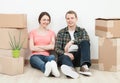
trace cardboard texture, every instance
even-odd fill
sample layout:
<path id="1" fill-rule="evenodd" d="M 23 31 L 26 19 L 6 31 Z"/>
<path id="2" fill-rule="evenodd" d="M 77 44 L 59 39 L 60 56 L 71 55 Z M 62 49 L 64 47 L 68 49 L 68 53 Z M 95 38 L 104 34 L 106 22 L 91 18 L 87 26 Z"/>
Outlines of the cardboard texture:
<path id="1" fill-rule="evenodd" d="M 10 40 L 9 34 L 10 32 L 11 36 L 13 36 L 14 39 L 14 35 L 17 41 L 16 41 L 17 43 L 19 39 L 19 35 L 21 31 L 21 37 L 20 42 L 24 41 L 25 38 L 25 41 L 23 45 L 23 48 L 28 48 L 28 34 L 27 29 L 14 29 L 4 28 L 0 28 L 0 40 L 1 38 L 0 43 L 0 48 L 3 49 L 12 49 L 9 42 Z"/>
<path id="2" fill-rule="evenodd" d="M 109 19 L 99 18 L 95 20 L 95 35 L 100 37 L 109 38 L 119 38 L 120 36 L 120 19 Z"/>
<path id="3" fill-rule="evenodd" d="M 10 75 L 14 75 L 23 74 L 24 72 L 24 61 L 23 57 L 15 58 L 7 56 L 0 56 L 0 73 Z"/>
<path id="4" fill-rule="evenodd" d="M 99 39 L 99 70 L 112 71 L 120 71 L 120 38 L 114 39 L 100 38 Z"/>
<path id="5" fill-rule="evenodd" d="M 0 56 L 10 56 L 8 57 L 12 56 L 12 50 L 8 50 L 0 49 Z M 20 52 L 20 56 L 25 58 L 29 56 L 30 54 L 29 52 L 28 54 L 28 49 L 21 49 Z"/>
<path id="6" fill-rule="evenodd" d="M 6 27 L 5 28 L 7 27 L 8 28 L 26 28 L 27 26 L 27 15 L 25 14 L 0 14 L 0 28 Z"/>

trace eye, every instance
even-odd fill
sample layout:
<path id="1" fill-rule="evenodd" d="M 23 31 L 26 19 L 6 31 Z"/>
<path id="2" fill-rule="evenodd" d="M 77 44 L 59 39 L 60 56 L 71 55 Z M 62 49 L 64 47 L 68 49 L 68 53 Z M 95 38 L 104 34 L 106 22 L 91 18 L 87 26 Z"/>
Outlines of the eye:
<path id="1" fill-rule="evenodd" d="M 43 21 L 49 21 L 49 19 L 43 19 Z"/>
<path id="2" fill-rule="evenodd" d="M 46 19 L 43 19 L 43 21 L 46 21 Z"/>
<path id="3" fill-rule="evenodd" d="M 68 20 L 71 18 L 66 18 Z"/>
<path id="4" fill-rule="evenodd" d="M 50 21 L 50 19 L 47 19 L 47 21 Z"/>

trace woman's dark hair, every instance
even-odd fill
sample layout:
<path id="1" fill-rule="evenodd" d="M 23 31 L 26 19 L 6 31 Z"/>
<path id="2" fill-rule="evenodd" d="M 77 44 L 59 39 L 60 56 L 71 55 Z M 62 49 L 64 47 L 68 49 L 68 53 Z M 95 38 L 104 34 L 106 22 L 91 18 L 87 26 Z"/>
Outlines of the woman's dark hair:
<path id="1" fill-rule="evenodd" d="M 41 12 L 43 13 L 40 13 L 38 20 L 38 21 L 40 25 L 40 21 L 43 16 L 46 15 L 49 17 L 49 21 L 51 22 L 51 18 L 49 14 L 50 13 L 45 12 Z"/>

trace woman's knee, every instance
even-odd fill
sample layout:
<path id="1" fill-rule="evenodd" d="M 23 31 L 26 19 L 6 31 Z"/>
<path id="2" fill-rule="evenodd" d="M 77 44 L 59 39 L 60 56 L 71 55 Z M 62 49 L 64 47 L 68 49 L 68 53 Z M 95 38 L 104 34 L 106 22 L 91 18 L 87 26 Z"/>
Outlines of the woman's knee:
<path id="1" fill-rule="evenodd" d="M 38 57 L 34 55 L 30 57 L 30 62 L 36 61 L 36 60 Z"/>

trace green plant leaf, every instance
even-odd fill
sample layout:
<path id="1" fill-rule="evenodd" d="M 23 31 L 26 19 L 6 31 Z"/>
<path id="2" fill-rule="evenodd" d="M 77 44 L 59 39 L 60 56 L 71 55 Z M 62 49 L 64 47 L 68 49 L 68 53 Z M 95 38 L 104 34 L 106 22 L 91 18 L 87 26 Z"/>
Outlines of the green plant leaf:
<path id="1" fill-rule="evenodd" d="M 12 38 L 9 32 L 10 42 L 10 46 L 11 44 L 12 49 L 15 49 L 14 42 L 13 43 Z"/>
<path id="2" fill-rule="evenodd" d="M 24 39 L 22 42 L 20 42 L 21 38 L 21 32 L 20 30 L 18 41 L 17 40 L 15 37 L 15 35 L 13 35 L 13 39 L 10 33 L 8 33 L 10 38 L 10 39 L 9 43 L 12 49 L 15 50 L 20 50 L 22 47 L 25 41 L 26 37 Z"/>
<path id="3" fill-rule="evenodd" d="M 26 39 L 25 37 L 21 44 L 19 48 L 20 49 L 21 49 Z"/>

